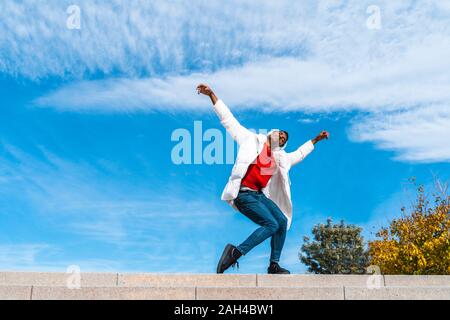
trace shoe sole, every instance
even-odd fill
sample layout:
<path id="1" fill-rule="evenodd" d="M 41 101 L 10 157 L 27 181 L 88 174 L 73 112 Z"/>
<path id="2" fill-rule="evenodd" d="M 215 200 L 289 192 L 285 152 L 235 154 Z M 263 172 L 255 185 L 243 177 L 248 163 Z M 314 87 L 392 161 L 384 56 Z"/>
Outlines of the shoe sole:
<path id="1" fill-rule="evenodd" d="M 270 274 L 291 274 L 290 271 L 284 272 L 276 272 L 278 273 L 274 272 L 270 272 L 268 269 L 267 273 Z"/>
<path id="2" fill-rule="evenodd" d="M 219 274 L 224 272 L 226 270 L 221 271 L 221 267 L 223 263 L 223 262 L 227 256 L 228 251 L 231 250 L 232 250 L 233 246 L 231 244 L 227 244 L 218 263 L 216 272 Z"/>
<path id="3" fill-rule="evenodd" d="M 268 274 L 290 274 L 290 272 L 288 273 L 272 273 L 268 272 Z"/>

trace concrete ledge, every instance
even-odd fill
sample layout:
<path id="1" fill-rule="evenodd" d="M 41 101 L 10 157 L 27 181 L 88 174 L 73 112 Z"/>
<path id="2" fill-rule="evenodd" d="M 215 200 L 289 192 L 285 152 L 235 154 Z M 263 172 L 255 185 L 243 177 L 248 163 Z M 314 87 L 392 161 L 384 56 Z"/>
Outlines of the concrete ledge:
<path id="1" fill-rule="evenodd" d="M 314 300 L 319 299 L 342 300 L 359 300 L 382 299 L 388 300 L 409 299 L 417 300 L 436 299 L 450 300 L 450 276 L 378 276 L 380 288 L 370 289 L 375 283 L 368 281 L 371 276 L 365 275 L 298 275 L 236 274 L 148 274 L 81 273 L 81 289 L 68 289 L 68 280 L 74 275 L 61 273 L 0 272 L 0 300 L 10 299 L 23 300 L 35 299 L 42 300 L 75 300 L 79 299 L 88 300 L 102 299 L 107 300 L 145 299 L 158 300 L 170 299 L 179 300 L 254 300 L 301 299 Z"/>
<path id="2" fill-rule="evenodd" d="M 0 286 L 0 300 L 30 300 L 31 298 L 32 287 L 30 286 Z"/>
<path id="3" fill-rule="evenodd" d="M 273 287 L 279 286 L 286 287 L 294 287 L 298 286 L 307 287 L 330 287 L 337 286 L 366 287 L 369 275 L 316 275 L 294 274 L 288 275 L 248 274 L 154 274 L 148 273 L 128 274 L 106 273 L 81 273 L 81 287 L 88 287 L 97 286 L 101 287 L 120 286 L 127 287 L 138 286 L 161 287 L 170 286 L 229 286 L 246 287 L 250 286 Z M 72 274 L 60 273 L 18 272 L 0 272 L 0 285 L 7 286 L 66 286 Z M 431 287 L 437 286 L 444 287 L 450 287 L 450 275 L 424 276 L 388 275 L 381 277 L 381 286 L 392 287 L 390 286 Z"/>
<path id="4" fill-rule="evenodd" d="M 233 274 L 182 274 L 120 274 L 118 284 L 123 287 L 138 286 L 167 287 L 166 286 L 172 287 L 175 286 L 179 287 L 206 286 L 217 286 L 221 287 L 226 286 L 231 287 L 252 286 L 256 286 L 256 274 L 250 274 L 237 275 Z"/>
<path id="5" fill-rule="evenodd" d="M 187 288 L 135 288 L 101 287 L 96 287 L 76 289 L 70 289 L 63 287 L 33 287 L 32 300 L 195 300 L 195 287 Z"/>
<path id="6" fill-rule="evenodd" d="M 311 287 L 307 288 L 291 287 L 246 287 L 231 288 L 205 287 L 197 287 L 197 300 L 344 300 L 344 291 L 342 287 Z"/>
<path id="7" fill-rule="evenodd" d="M 420 287 L 422 286 L 431 287 L 435 286 L 450 287 L 450 275 L 429 276 L 425 276 L 419 275 L 420 276 L 398 275 L 384 275 L 386 286 L 401 286 Z"/>
<path id="8" fill-rule="evenodd" d="M 385 287 L 378 289 L 370 289 L 358 287 L 345 287 L 345 299 L 348 300 L 450 300 L 450 287 Z"/>
<path id="9" fill-rule="evenodd" d="M 61 273 L 17 272 L 0 272 L 0 285 L 38 286 L 67 286 L 67 282 L 73 274 Z M 81 273 L 81 287 L 98 286 L 117 286 L 117 273 Z"/>
<path id="10" fill-rule="evenodd" d="M 367 287 L 367 281 L 370 276 L 368 275 L 295 275 L 291 274 L 289 275 L 280 275 L 258 274 L 257 277 L 257 282 L 258 286 L 267 287 L 339 287 L 346 286 L 363 287 Z M 381 275 L 381 285 L 384 286 L 384 281 Z"/>

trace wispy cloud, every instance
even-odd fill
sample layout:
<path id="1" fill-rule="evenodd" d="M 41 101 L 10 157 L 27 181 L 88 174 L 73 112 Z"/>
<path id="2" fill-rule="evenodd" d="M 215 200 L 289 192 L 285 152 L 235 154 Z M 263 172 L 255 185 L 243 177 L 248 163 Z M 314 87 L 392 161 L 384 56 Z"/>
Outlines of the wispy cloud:
<path id="1" fill-rule="evenodd" d="M 198 98 L 194 93 L 195 87 L 200 81 L 210 83 L 227 102 L 235 107 L 257 108 L 269 112 L 306 111 L 310 112 L 362 110 L 367 111 L 385 111 L 402 109 L 438 102 L 450 101 L 449 85 L 450 77 L 441 71 L 450 69 L 450 61 L 442 58 L 450 55 L 450 41 L 448 38 L 432 38 L 424 50 L 422 46 L 410 48 L 404 55 L 394 59 L 381 59 L 374 65 L 365 65 L 349 70 L 346 66 L 330 64 L 315 60 L 303 61 L 291 58 L 274 58 L 269 60 L 247 64 L 241 67 L 231 68 L 213 73 L 193 74 L 185 76 L 176 76 L 158 79 L 142 79 L 134 80 L 124 79 L 84 82 L 70 85 L 37 100 L 38 105 L 78 111 L 85 109 L 112 112 L 133 110 L 137 111 L 157 109 L 164 110 L 194 110 L 201 106 L 207 106 L 208 101 Z"/>
<path id="2" fill-rule="evenodd" d="M 350 134 L 354 141 L 375 143 L 382 149 L 395 150 L 398 154 L 396 159 L 404 161 L 435 162 L 450 160 L 450 150 L 445 140 L 449 134 L 450 122 L 450 114 L 448 110 L 450 103 L 450 76 L 442 74 L 438 69 L 450 70 L 450 60 L 444 63 L 442 57 L 450 55 L 450 40 L 445 46 L 441 41 L 432 45 L 429 52 L 423 52 L 417 47 L 395 63 L 388 64 L 377 70 L 373 70 L 369 67 L 350 72 L 336 70 L 340 67 L 324 66 L 284 58 L 245 66 L 241 68 L 222 71 L 212 74 L 184 76 L 165 79 L 129 80 L 111 80 L 77 84 L 69 86 L 38 100 L 38 104 L 69 110 L 94 110 L 106 112 L 137 110 L 170 110 L 174 111 L 187 110 L 207 110 L 207 101 L 196 96 L 193 91 L 194 84 L 203 81 L 215 83 L 218 91 L 233 107 L 258 108 L 270 112 L 305 111 L 310 112 L 349 111 L 358 110 L 371 115 L 355 118 L 355 125 L 351 127 Z M 314 77 L 297 78 L 298 74 L 314 73 Z M 433 50 L 440 46 L 442 50 Z"/>
<path id="3" fill-rule="evenodd" d="M 230 1 L 224 2 L 199 1 L 194 6 L 190 2 L 144 1 L 78 1 L 82 16 L 82 30 L 67 30 L 66 23 L 68 1 L 8 1 L 3 1 L 0 16 L 0 73 L 36 80 L 52 77 L 61 79 L 67 84 L 35 100 L 35 105 L 61 110 L 81 112 L 191 111 L 207 110 L 208 101 L 193 94 L 197 82 L 209 82 L 233 108 L 257 108 L 269 112 L 305 111 L 309 112 L 357 111 L 370 114 L 351 133 L 355 141 L 375 142 L 379 147 L 396 150 L 398 160 L 428 162 L 449 161 L 448 151 L 434 132 L 447 134 L 443 127 L 448 118 L 429 117 L 429 127 L 412 115 L 438 112 L 450 103 L 450 76 L 445 70 L 450 70 L 450 41 L 449 6 L 446 1 L 377 1 L 381 14 L 381 30 L 371 30 L 366 26 L 367 8 L 373 1 L 309 1 L 303 2 L 279 1 L 272 3 Z M 381 123 L 393 113 L 405 118 L 408 125 L 395 126 L 395 139 L 389 138 L 393 129 Z M 420 136 L 417 140 L 405 138 L 410 134 Z M 427 137 L 429 145 L 425 146 L 422 137 Z"/>
<path id="4" fill-rule="evenodd" d="M 42 2 L 27 0 L 20 2 L 8 0 L 2 2 L 0 21 L 2 32 L 0 39 L 0 70 L 9 74 L 38 79 L 54 76 L 80 77 L 86 74 L 109 74 L 113 71 L 130 76 L 150 75 L 164 73 L 178 73 L 191 69 L 214 69 L 224 65 L 241 63 L 261 54 L 284 53 L 299 54 L 306 30 L 296 22 L 316 8 L 298 4 L 295 8 L 290 7 L 288 19 L 285 10 L 288 1 L 273 4 L 254 1 L 243 3 L 239 1 L 220 2 L 198 1 L 194 5 L 187 1 L 148 1 L 138 0 L 128 1 L 80 0 L 75 2 L 81 8 L 81 30 L 70 30 L 66 29 L 66 8 L 74 2 L 54 0 Z"/>
<path id="5" fill-rule="evenodd" d="M 28 243 L 24 244 L 0 244 L 0 271 L 20 271 L 43 272 L 66 272 L 69 266 L 78 266 L 81 272 L 116 272 L 119 270 L 126 270 L 126 267 L 122 261 L 101 259 L 90 259 L 70 258 L 60 257 L 64 249 L 57 245 L 52 245 L 41 243 Z"/>
<path id="6" fill-rule="evenodd" d="M 207 241 L 196 234 L 204 236 L 204 230 L 208 228 L 217 228 L 217 218 L 224 222 L 233 218 L 231 214 L 224 214 L 220 208 L 221 201 L 193 198 L 188 194 L 190 187 L 186 185 L 186 194 L 169 187 L 160 186 L 154 190 L 104 173 L 93 164 L 69 161 L 43 149 L 40 157 L 26 153 L 11 145 L 3 144 L 3 155 L 0 159 L 0 169 L 17 178 L 4 180 L 0 186 L 0 196 L 26 206 L 29 213 L 46 222 L 46 231 L 63 235 L 66 239 L 63 243 L 47 244 L 59 248 L 51 256 L 36 260 L 36 255 L 49 251 L 46 246 L 17 247 L 17 261 L 13 265 L 9 263 L 14 260 L 14 248 L 3 247 L 0 268 L 6 268 L 10 265 L 17 267 L 54 268 L 65 268 L 70 264 L 80 265 L 85 269 L 117 268 L 124 271 L 146 271 L 171 272 L 183 270 L 187 272 L 211 272 L 218 254 L 216 244 L 221 241 L 220 234 L 211 233 Z M 80 251 L 80 246 L 109 247 L 112 254 L 104 252 L 94 260 Z M 115 262 L 114 252 L 120 256 Z M 7 238 L 13 235 L 3 234 Z"/>
<path id="7" fill-rule="evenodd" d="M 23 268 L 27 268 L 31 269 L 35 267 L 38 263 L 38 256 L 44 252 L 45 252 L 52 248 L 46 244 L 0 244 L 0 268 L 3 270 L 17 270 L 18 267 Z"/>
<path id="8" fill-rule="evenodd" d="M 388 113 L 377 114 L 368 117 L 359 122 L 355 120 L 351 132 L 351 138 L 360 142 L 372 141 L 381 149 L 397 151 L 396 159 L 404 161 L 417 162 L 450 162 L 450 145 L 447 138 L 450 137 L 450 104 L 444 105 L 435 105 L 403 111 Z"/>

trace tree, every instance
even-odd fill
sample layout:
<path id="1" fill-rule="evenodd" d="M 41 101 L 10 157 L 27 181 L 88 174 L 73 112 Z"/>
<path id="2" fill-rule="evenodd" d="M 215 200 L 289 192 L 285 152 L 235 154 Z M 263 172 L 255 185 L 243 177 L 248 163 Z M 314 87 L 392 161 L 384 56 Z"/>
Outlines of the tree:
<path id="1" fill-rule="evenodd" d="M 376 235 L 382 239 L 369 242 L 370 264 L 379 266 L 382 273 L 387 274 L 428 275 L 450 274 L 450 196 L 432 194 L 433 206 L 426 198 L 423 185 L 417 188 L 417 199 L 410 214 L 406 214 L 406 209 L 402 207 L 403 216 L 392 221 L 389 227 L 381 229 Z"/>
<path id="2" fill-rule="evenodd" d="M 368 263 L 368 254 L 364 246 L 364 242 L 361 233 L 362 229 L 354 225 L 347 225 L 342 220 L 340 224 L 333 224 L 331 219 L 327 219 L 327 224 L 317 224 L 313 229 L 314 241 L 310 241 L 310 237 L 304 237 L 304 243 L 301 250 L 304 254 L 303 256 L 300 252 L 299 257 L 302 262 L 308 266 L 308 271 L 317 274 L 364 274 Z"/>

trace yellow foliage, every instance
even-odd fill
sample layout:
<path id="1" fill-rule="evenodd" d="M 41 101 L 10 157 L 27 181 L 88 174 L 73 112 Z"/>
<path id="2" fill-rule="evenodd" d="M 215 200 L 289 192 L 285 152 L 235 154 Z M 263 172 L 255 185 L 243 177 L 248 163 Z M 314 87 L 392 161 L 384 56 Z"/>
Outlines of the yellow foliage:
<path id="1" fill-rule="evenodd" d="M 450 275 L 450 197 L 441 198 L 436 196 L 433 208 L 427 208 L 429 204 L 425 199 L 422 188 L 419 188 L 418 201 L 412 213 L 392 221 L 389 227 L 381 230 L 377 233 L 377 237 L 382 239 L 369 242 L 369 246 L 370 264 L 379 266 L 383 274 L 446 274 Z"/>

